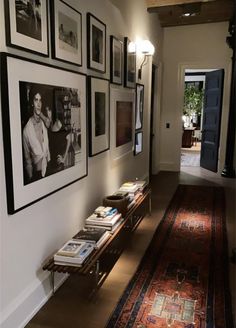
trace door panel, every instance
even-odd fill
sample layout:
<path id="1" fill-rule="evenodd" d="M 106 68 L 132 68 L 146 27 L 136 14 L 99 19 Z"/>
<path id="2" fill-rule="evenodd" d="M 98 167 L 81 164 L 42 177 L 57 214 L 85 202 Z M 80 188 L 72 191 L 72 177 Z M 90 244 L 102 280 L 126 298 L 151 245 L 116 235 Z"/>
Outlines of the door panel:
<path id="1" fill-rule="evenodd" d="M 218 158 L 218 154 L 220 134 L 221 113 L 222 107 L 223 84 L 224 74 L 224 70 L 219 70 L 206 73 L 205 95 L 204 98 L 203 120 L 202 131 L 202 138 L 201 151 L 200 166 L 204 168 L 212 171 L 217 173 Z"/>

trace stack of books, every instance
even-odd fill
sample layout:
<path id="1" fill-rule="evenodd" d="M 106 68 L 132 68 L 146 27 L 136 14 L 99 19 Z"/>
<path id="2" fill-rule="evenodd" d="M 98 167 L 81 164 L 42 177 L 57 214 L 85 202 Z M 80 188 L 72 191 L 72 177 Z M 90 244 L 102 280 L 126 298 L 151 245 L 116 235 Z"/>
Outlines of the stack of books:
<path id="1" fill-rule="evenodd" d="M 127 194 L 128 200 L 129 198 L 129 203 L 127 207 L 128 209 L 133 206 L 138 198 L 142 195 L 144 190 L 147 185 L 147 182 L 144 180 L 138 180 L 134 181 L 124 182 L 115 194 L 115 195 L 124 194 L 122 195 Z"/>
<path id="2" fill-rule="evenodd" d="M 86 227 L 80 231 L 72 238 L 80 242 L 86 242 L 91 244 L 95 247 L 93 248 L 98 248 L 102 246 L 110 237 L 110 234 L 105 228 L 101 227 Z"/>
<path id="3" fill-rule="evenodd" d="M 81 267 L 85 261 L 94 249 L 94 245 L 93 244 L 80 241 L 78 241 L 71 239 L 64 244 L 62 248 L 58 250 L 58 251 L 54 256 L 54 262 L 55 264 L 72 266 Z"/>
<path id="4" fill-rule="evenodd" d="M 114 232 L 119 226 L 122 222 L 122 215 L 118 211 L 116 208 L 100 206 L 99 207 L 95 209 L 94 213 L 87 218 L 85 222 L 85 228 L 99 228 L 97 227 L 103 228 L 111 233 L 115 233 Z"/>

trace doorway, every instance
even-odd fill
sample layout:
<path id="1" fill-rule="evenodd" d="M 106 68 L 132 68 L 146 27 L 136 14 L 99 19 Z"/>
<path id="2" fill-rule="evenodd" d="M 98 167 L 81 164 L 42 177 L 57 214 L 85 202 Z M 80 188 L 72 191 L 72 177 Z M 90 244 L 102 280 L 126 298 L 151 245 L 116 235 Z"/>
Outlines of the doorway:
<path id="1" fill-rule="evenodd" d="M 201 134 L 202 129 L 203 107 L 203 101 L 205 86 L 205 72 L 201 71 L 186 70 L 185 69 L 184 88 L 184 100 L 182 120 L 182 132 L 181 155 L 181 167 L 200 167 L 201 142 L 202 137 Z"/>
<path id="2" fill-rule="evenodd" d="M 182 137 L 181 160 L 181 166 L 200 166 L 210 171 L 217 172 L 218 168 L 218 158 L 221 124 L 221 118 L 223 91 L 224 75 L 224 69 L 219 69 L 217 70 L 207 70 L 207 72 L 200 71 L 196 72 L 189 72 L 185 69 L 185 79 L 184 98 L 182 122 Z M 190 148 L 187 150 L 184 148 Z"/>

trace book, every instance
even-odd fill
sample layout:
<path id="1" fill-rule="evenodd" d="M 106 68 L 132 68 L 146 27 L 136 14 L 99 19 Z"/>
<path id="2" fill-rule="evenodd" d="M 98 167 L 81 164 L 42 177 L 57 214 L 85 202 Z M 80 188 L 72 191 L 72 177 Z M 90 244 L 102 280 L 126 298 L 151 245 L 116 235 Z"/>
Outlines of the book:
<path id="1" fill-rule="evenodd" d="M 104 235 L 107 234 L 107 230 L 105 228 L 101 227 L 92 227 L 90 228 L 85 228 L 79 231 L 73 238 L 73 239 L 81 241 L 88 242 L 94 244 L 94 247 L 99 247 L 99 246 L 105 237 L 106 238 L 108 237 Z"/>
<path id="2" fill-rule="evenodd" d="M 123 218 L 120 218 L 120 220 L 116 222 L 113 226 L 101 226 L 101 227 L 106 229 L 109 233 L 113 234 L 120 225 L 124 220 Z M 95 228 L 98 226 L 91 223 L 86 223 L 85 226 L 85 228 Z"/>
<path id="3" fill-rule="evenodd" d="M 66 256 L 56 253 L 54 256 L 54 261 L 62 263 L 67 263 L 63 265 L 76 264 L 83 264 L 83 263 L 85 260 L 91 253 L 94 249 L 94 245 L 90 243 L 84 243 L 83 247 L 81 249 L 76 255 L 72 256 Z"/>
<path id="4" fill-rule="evenodd" d="M 58 250 L 57 254 L 59 254 L 65 256 L 75 256 L 83 247 L 85 243 L 80 241 L 70 240 L 69 240 Z"/>
<path id="5" fill-rule="evenodd" d="M 99 217 L 94 214 L 87 218 L 85 222 L 86 224 L 91 223 L 94 225 L 103 226 L 113 226 L 121 217 L 121 213 L 117 213 L 117 214 L 109 216 L 103 217 Z"/>

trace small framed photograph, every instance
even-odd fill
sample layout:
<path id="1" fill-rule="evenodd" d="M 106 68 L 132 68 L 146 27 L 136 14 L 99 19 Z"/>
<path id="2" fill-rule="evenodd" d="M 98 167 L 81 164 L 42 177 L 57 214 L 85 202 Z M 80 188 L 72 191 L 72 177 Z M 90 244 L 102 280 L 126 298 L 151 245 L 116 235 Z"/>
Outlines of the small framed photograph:
<path id="1" fill-rule="evenodd" d="M 101 21 L 93 15 L 91 13 L 87 13 L 87 56 L 88 54 L 87 60 L 87 64 L 88 68 L 104 73 L 106 72 L 106 25 Z"/>
<path id="2" fill-rule="evenodd" d="M 6 40 L 7 46 L 14 47 L 23 50 L 42 55 L 48 57 L 48 12 L 47 10 L 48 4 L 47 0 L 39 1 L 27 1 L 5 0 L 6 33 Z"/>
<path id="3" fill-rule="evenodd" d="M 144 85 L 142 84 L 136 84 L 136 102 L 135 119 L 135 130 L 141 129 L 143 125 L 143 117 L 144 99 Z"/>
<path id="4" fill-rule="evenodd" d="M 134 43 L 130 41 L 126 36 L 124 39 L 124 86 L 130 88 L 135 88 L 136 82 L 136 51 Z"/>
<path id="5" fill-rule="evenodd" d="M 109 102 L 109 81 L 101 78 L 89 77 L 88 80 L 89 107 L 89 155 L 94 156 L 105 151 L 109 149 L 110 143 L 110 139 L 109 135 L 110 131 L 110 127 Z"/>
<path id="6" fill-rule="evenodd" d="M 114 160 L 118 159 L 131 152 L 132 153 L 134 133 L 134 116 L 135 98 L 135 94 L 133 90 L 123 89 L 119 89 L 111 88 L 110 93 L 111 122 L 111 153 Z"/>
<path id="7" fill-rule="evenodd" d="M 82 66 L 82 14 L 61 0 L 51 0 L 51 27 L 52 49 L 52 57 L 59 60 L 75 64 L 75 65 Z"/>
<path id="8" fill-rule="evenodd" d="M 139 132 L 135 132 L 135 139 L 134 152 L 134 156 L 135 156 L 141 153 L 143 148 L 143 132 L 141 131 L 137 131 Z"/>
<path id="9" fill-rule="evenodd" d="M 29 61 L 22 58 L 7 54 L 1 54 L 2 81 L 1 90 L 3 97 L 2 111 L 3 123 L 3 134 L 7 192 L 8 212 L 11 214 L 20 210 L 86 176 L 87 172 L 87 105 L 86 75 L 61 69 L 34 61 Z"/>
<path id="10" fill-rule="evenodd" d="M 110 79 L 111 83 L 122 85 L 123 65 L 123 42 L 113 36 L 110 36 Z"/>

